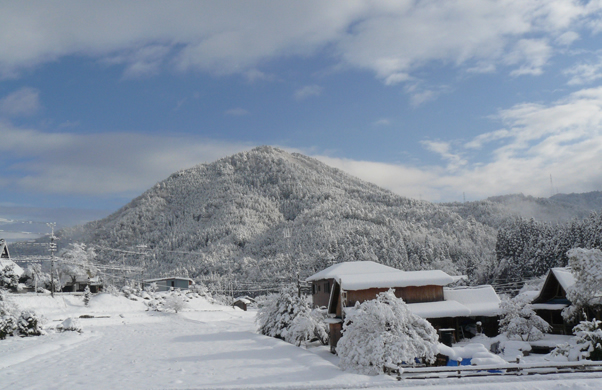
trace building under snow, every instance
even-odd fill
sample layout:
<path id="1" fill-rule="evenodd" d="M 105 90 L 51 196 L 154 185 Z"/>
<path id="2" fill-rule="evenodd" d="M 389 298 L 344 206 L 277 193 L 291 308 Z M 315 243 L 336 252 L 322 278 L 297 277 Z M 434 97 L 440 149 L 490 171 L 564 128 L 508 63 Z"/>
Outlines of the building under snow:
<path id="1" fill-rule="evenodd" d="M 532 307 L 539 316 L 549 323 L 552 328 L 551 333 L 560 334 L 572 334 L 572 328 L 576 323 L 565 321 L 561 314 L 564 309 L 572 304 L 567 298 L 567 290 L 575 284 L 575 278 L 569 267 L 563 268 L 551 268 L 547 275 L 539 295 L 534 298 L 532 302 Z"/>
<path id="2" fill-rule="evenodd" d="M 456 338 L 470 337 L 475 335 L 479 321 L 484 333 L 497 336 L 497 322 L 500 300 L 491 286 L 451 288 L 447 287 L 459 279 L 439 270 L 417 271 L 403 271 L 369 261 L 340 263 L 332 266 L 311 276 L 306 280 L 312 283 L 312 295 L 315 306 L 327 306 L 329 315 L 330 339 L 331 350 L 333 353 L 340 338 L 346 311 L 358 302 L 375 299 L 377 294 L 393 287 L 396 296 L 404 300 L 412 312 L 426 319 L 437 329 L 455 329 Z"/>
<path id="3" fill-rule="evenodd" d="M 0 239 L 0 270 L 8 266 L 12 266 L 15 273 L 20 277 L 25 272 L 22 268 L 10 259 L 10 255 L 6 241 L 4 239 Z"/>

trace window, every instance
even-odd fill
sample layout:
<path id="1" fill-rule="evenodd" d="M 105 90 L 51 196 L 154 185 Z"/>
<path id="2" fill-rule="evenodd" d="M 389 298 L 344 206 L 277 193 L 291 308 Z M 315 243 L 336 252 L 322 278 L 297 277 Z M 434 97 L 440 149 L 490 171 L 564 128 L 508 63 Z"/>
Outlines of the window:
<path id="1" fill-rule="evenodd" d="M 325 286 L 325 292 L 328 292 L 329 294 L 330 290 L 330 282 L 326 282 L 324 286 Z"/>

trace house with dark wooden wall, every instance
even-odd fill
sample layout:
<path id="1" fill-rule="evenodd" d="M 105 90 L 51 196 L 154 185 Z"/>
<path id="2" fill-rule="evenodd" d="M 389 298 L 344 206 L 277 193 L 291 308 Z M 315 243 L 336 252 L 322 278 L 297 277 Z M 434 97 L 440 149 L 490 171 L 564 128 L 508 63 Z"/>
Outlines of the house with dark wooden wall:
<path id="1" fill-rule="evenodd" d="M 371 274 L 376 273 L 399 272 L 400 270 L 371 261 L 357 261 L 355 262 L 346 262 L 335 264 L 307 278 L 306 281 L 311 283 L 312 297 L 314 307 L 324 307 L 328 306 L 332 287 L 336 277 L 344 275 L 357 274 Z"/>
<path id="2" fill-rule="evenodd" d="M 532 300 L 532 306 L 535 312 L 543 319 L 549 323 L 552 328 L 551 333 L 558 334 L 572 334 L 572 328 L 577 324 L 574 322 L 566 322 L 562 316 L 562 311 L 572 304 L 567 298 L 567 289 L 571 287 L 575 282 L 574 276 L 568 267 L 563 268 L 551 268 L 547 275 L 541 290 L 538 295 Z"/>
<path id="3" fill-rule="evenodd" d="M 384 266 L 387 272 L 366 272 L 378 269 L 371 262 L 352 262 L 338 264 L 308 278 L 321 284 L 328 278 L 331 282 L 328 306 L 331 352 L 335 352 L 337 343 L 341 336 L 346 310 L 359 303 L 376 298 L 377 294 L 393 288 L 396 296 L 404 300 L 412 312 L 426 319 L 437 329 L 455 328 L 457 338 L 470 336 L 464 333 L 465 325 L 475 324 L 480 321 L 490 334 L 497 334 L 497 316 L 499 312 L 500 299 L 491 286 L 480 286 L 476 288 L 445 288 L 458 279 L 438 270 L 420 271 L 411 271 L 407 272 Z M 315 299 L 313 304 L 322 306 L 324 293 L 316 291 L 313 297 L 319 298 L 317 303 Z"/>

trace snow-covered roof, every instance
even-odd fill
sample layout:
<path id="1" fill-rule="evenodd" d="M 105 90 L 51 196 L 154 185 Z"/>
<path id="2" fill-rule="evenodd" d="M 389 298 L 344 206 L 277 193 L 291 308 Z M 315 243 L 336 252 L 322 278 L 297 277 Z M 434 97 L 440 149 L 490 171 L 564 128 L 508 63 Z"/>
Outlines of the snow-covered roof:
<path id="1" fill-rule="evenodd" d="M 397 269 L 371 261 L 357 261 L 353 262 L 344 262 L 333 265 L 307 278 L 306 281 L 311 281 L 327 279 L 335 279 L 343 275 L 352 275 L 357 274 L 361 275 L 377 273 L 404 272 Z"/>
<path id="2" fill-rule="evenodd" d="M 536 303 L 531 305 L 533 309 L 538 310 L 561 310 L 569 306 L 569 304 L 561 303 L 554 304 L 546 303 Z"/>
<path id="3" fill-rule="evenodd" d="M 164 277 L 160 278 L 148 279 L 144 280 L 144 283 L 151 283 L 160 281 L 171 280 L 173 279 L 178 280 L 186 280 L 194 283 L 194 280 L 190 278 L 184 277 L 179 277 L 175 276 L 173 277 Z"/>
<path id="4" fill-rule="evenodd" d="M 454 288 L 444 288 L 444 297 L 445 301 L 455 301 L 470 309 L 470 316 L 494 316 L 499 314 L 499 306 L 501 302 L 500 298 L 492 287 L 488 285 L 483 286 Z"/>
<path id="5" fill-rule="evenodd" d="M 426 319 L 433 318 L 456 317 L 466 317 L 471 316 L 471 312 L 469 308 L 455 301 L 437 301 L 435 302 L 429 302 L 408 304 L 408 307 L 412 313 Z"/>
<path id="6" fill-rule="evenodd" d="M 389 288 L 415 286 L 421 286 L 434 285 L 445 286 L 455 281 L 451 276 L 444 272 L 439 270 L 417 271 L 409 271 L 407 272 L 396 270 L 397 272 L 359 274 L 342 275 L 336 278 L 338 282 L 343 290 L 362 290 L 372 288 Z"/>
<path id="7" fill-rule="evenodd" d="M 20 277 L 23 273 L 24 272 L 23 268 L 22 268 L 10 259 L 4 258 L 0 258 L 0 269 L 1 269 L 9 265 L 13 265 L 15 273 Z"/>
<path id="8" fill-rule="evenodd" d="M 566 293 L 568 288 L 575 284 L 575 278 L 570 268 L 552 268 L 551 271 L 554 275 Z"/>

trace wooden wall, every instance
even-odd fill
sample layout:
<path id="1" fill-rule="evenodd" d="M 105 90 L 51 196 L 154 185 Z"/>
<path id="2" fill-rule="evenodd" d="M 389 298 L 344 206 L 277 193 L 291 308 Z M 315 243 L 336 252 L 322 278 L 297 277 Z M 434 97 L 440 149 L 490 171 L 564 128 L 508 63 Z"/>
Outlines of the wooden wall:
<path id="1" fill-rule="evenodd" d="M 395 294 L 398 298 L 402 298 L 407 303 L 432 302 L 444 300 L 443 291 L 443 286 L 428 285 L 426 286 L 415 287 L 415 286 L 399 288 L 395 288 Z M 367 300 L 375 299 L 377 294 L 388 290 L 388 288 L 369 288 L 371 289 L 352 291 L 347 291 L 347 302 L 346 306 L 354 306 L 357 301 L 361 303 Z"/>
<path id="2" fill-rule="evenodd" d="M 327 307 L 329 303 L 330 291 L 334 283 L 334 279 L 322 279 L 324 280 L 312 281 L 312 298 L 314 307 L 320 307 L 324 306 Z"/>

